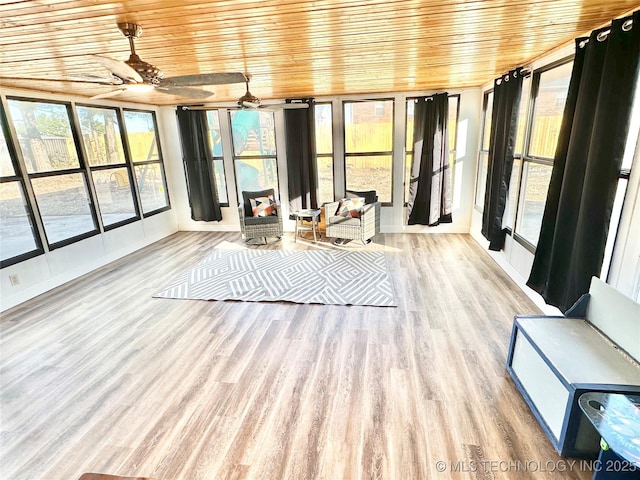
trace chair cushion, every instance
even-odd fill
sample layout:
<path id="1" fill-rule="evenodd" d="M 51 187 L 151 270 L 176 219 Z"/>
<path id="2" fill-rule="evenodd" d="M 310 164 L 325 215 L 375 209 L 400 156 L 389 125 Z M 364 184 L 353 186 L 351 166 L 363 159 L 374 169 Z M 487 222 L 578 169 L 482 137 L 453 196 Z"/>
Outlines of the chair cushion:
<path id="1" fill-rule="evenodd" d="M 344 198 L 339 201 L 338 207 L 334 215 L 337 216 L 359 218 L 365 203 L 363 198 L 359 197 L 357 198 Z"/>
<path id="2" fill-rule="evenodd" d="M 262 197 L 250 198 L 250 202 L 251 204 L 253 217 L 265 217 L 273 215 L 276 215 L 276 206 L 275 202 L 271 196 Z"/>
<path id="3" fill-rule="evenodd" d="M 347 217 L 339 216 L 331 216 L 328 220 L 329 225 L 330 224 L 337 225 L 337 224 L 344 225 L 348 225 L 359 226 L 360 224 L 360 218 Z"/>
<path id="4" fill-rule="evenodd" d="M 252 217 L 253 213 L 250 198 L 266 197 L 270 197 L 275 200 L 275 196 L 274 189 L 267 189 L 260 191 L 242 191 L 243 202 L 245 214 L 245 217 Z"/>
<path id="5" fill-rule="evenodd" d="M 361 197 L 365 199 L 365 204 L 369 204 L 377 202 L 378 198 L 376 190 L 364 191 L 355 191 L 347 190 L 345 196 L 348 198 L 357 198 Z"/>
<path id="6" fill-rule="evenodd" d="M 248 217 L 245 217 L 244 221 L 246 225 L 258 225 L 271 224 L 278 223 L 279 220 L 277 215 L 272 215 L 268 216 Z"/>

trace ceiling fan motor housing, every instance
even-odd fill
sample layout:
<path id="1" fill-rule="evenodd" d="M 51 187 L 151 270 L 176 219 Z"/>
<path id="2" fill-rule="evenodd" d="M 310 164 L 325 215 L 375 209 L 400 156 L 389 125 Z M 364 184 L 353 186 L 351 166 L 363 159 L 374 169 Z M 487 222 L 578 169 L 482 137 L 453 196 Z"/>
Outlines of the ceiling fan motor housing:
<path id="1" fill-rule="evenodd" d="M 140 25 L 134 23 L 125 22 L 116 24 L 121 32 L 129 41 L 131 52 L 130 58 L 124 62 L 135 70 L 143 79 L 145 83 L 150 83 L 155 85 L 159 84 L 164 75 L 162 71 L 153 65 L 142 60 L 136 53 L 133 39 L 138 38 L 142 35 L 142 29 Z"/>
<path id="2" fill-rule="evenodd" d="M 144 61 L 136 54 L 131 54 L 129 59 L 124 62 L 131 67 L 142 77 L 144 81 L 155 85 L 159 84 L 164 75 L 162 71 L 150 63 Z"/>

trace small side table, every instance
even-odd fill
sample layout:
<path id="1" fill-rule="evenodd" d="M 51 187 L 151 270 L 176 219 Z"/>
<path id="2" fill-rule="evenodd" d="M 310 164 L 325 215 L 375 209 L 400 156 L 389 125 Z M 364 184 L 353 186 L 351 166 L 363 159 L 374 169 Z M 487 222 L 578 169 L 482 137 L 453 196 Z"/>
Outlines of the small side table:
<path id="1" fill-rule="evenodd" d="M 604 392 L 587 392 L 580 396 L 578 403 L 586 416 L 601 436 L 601 449 L 593 480 L 630 480 L 640 478 L 640 395 L 625 394 Z"/>
<path id="2" fill-rule="evenodd" d="M 321 211 L 321 209 L 303 209 L 301 210 L 293 211 L 292 214 L 295 220 L 295 227 L 294 242 L 296 242 L 300 231 L 312 231 L 314 236 L 314 242 L 317 242 L 318 227 Z M 308 226 L 304 225 L 304 220 L 310 221 L 312 225 Z"/>

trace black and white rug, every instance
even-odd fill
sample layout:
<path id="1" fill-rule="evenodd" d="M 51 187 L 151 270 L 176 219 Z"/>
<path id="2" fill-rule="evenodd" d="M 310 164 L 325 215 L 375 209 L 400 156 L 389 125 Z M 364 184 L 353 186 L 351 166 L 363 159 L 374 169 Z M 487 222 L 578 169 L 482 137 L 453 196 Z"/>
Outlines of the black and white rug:
<path id="1" fill-rule="evenodd" d="M 348 305 L 397 306 L 384 252 L 379 251 L 237 250 L 217 249 L 188 271 L 183 273 L 154 297 L 182 299 L 259 301 L 287 301 L 297 303 L 310 303 Z"/>

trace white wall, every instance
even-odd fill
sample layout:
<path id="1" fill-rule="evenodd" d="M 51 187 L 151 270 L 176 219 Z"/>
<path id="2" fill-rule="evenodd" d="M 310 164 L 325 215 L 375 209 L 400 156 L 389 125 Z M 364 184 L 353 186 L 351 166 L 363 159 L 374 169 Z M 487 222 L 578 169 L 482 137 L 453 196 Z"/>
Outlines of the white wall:
<path id="1" fill-rule="evenodd" d="M 111 262 L 176 232 L 178 228 L 174 209 L 163 212 L 54 250 L 5 268 L 0 270 L 0 312 L 10 308 Z M 90 103 L 98 106 L 103 105 L 142 109 L 157 111 L 156 107 L 102 100 L 90 101 L 86 99 L 76 99 L 38 92 L 2 89 L 2 95 L 10 95 L 47 100 L 74 101 L 81 103 Z M 164 151 L 164 144 L 173 140 L 163 136 L 164 129 L 160 127 L 160 141 L 165 157 L 165 162 L 173 164 L 175 155 Z M 8 277 L 17 275 L 19 281 L 18 285 L 12 285 Z M 169 185 L 169 195 L 172 206 L 177 202 Z"/>

